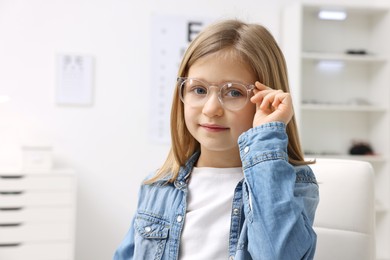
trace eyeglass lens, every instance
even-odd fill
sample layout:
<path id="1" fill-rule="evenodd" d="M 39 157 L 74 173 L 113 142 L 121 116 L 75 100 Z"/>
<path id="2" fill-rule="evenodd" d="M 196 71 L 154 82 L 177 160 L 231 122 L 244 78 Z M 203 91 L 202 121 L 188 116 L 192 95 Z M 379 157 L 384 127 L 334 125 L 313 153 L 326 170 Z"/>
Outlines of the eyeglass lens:
<path id="1" fill-rule="evenodd" d="M 194 79 L 185 79 L 182 83 L 180 92 L 182 101 L 186 104 L 190 106 L 195 107 L 203 106 L 206 102 L 213 91 L 210 89 L 217 87 L 201 81 Z M 243 107 L 246 103 L 248 99 L 248 90 L 246 86 L 238 83 L 233 83 L 227 82 L 217 88 L 220 91 L 214 92 L 219 95 L 217 96 L 222 105 L 227 109 L 233 110 L 237 110 Z"/>

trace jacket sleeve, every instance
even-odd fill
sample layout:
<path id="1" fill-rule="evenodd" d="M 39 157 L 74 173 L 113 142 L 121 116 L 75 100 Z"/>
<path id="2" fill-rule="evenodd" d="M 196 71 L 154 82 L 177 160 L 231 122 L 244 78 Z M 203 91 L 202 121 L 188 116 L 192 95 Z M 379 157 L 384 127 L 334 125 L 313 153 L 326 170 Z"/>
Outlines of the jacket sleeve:
<path id="1" fill-rule="evenodd" d="M 308 178 L 314 181 L 305 183 L 303 188 L 299 186 L 299 194 L 296 190 L 296 181 L 297 177 L 296 170 L 288 161 L 287 151 L 288 137 L 285 130 L 286 126 L 280 122 L 272 122 L 251 129 L 241 135 L 238 140 L 245 178 L 244 187 L 244 210 L 246 217 L 248 229 L 248 251 L 253 259 L 267 259 L 280 260 L 289 259 L 313 259 L 316 245 L 316 235 L 312 227 L 316 207 L 318 203 L 318 186 L 309 167 L 305 167 Z"/>
<path id="2" fill-rule="evenodd" d="M 136 214 L 134 214 L 128 231 L 124 238 L 116 250 L 114 255 L 113 260 L 133 260 L 134 258 L 135 246 L 135 224 Z M 141 202 L 141 201 L 144 196 L 142 195 L 143 191 L 143 185 L 141 185 L 138 192 L 138 194 L 137 211 L 139 207 Z"/>
<path id="3" fill-rule="evenodd" d="M 114 255 L 113 260 L 132 260 L 134 256 L 134 231 L 135 233 L 134 227 L 134 223 L 135 217 L 133 217 L 129 230 L 121 243 L 116 250 Z"/>

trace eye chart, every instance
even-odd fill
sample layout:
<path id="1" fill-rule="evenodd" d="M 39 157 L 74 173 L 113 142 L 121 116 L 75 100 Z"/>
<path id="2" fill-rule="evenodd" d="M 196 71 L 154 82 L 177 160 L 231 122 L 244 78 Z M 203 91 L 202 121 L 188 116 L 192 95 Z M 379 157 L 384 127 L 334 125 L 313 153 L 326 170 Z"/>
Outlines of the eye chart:
<path id="1" fill-rule="evenodd" d="M 61 54 L 57 56 L 57 77 L 56 100 L 57 104 L 66 105 L 92 105 L 93 85 L 93 74 L 94 60 L 92 56 L 71 54 Z"/>
<path id="2" fill-rule="evenodd" d="M 152 142 L 157 143 L 166 144 L 170 144 L 170 115 L 171 105 L 178 69 L 180 65 L 181 59 L 188 45 L 196 36 L 211 20 L 209 19 L 192 19 L 184 16 L 162 15 L 154 15 L 152 18 L 152 27 L 151 31 L 152 35 L 151 54 L 151 84 L 150 89 L 151 97 L 150 114 L 149 118 L 150 122 L 150 135 Z"/>

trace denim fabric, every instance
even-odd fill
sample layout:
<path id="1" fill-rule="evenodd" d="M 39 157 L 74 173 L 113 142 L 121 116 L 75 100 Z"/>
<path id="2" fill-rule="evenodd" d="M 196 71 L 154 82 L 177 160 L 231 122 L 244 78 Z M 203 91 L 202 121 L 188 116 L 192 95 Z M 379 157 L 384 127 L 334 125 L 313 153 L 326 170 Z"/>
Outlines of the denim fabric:
<path id="1" fill-rule="evenodd" d="M 279 122 L 272 122 L 249 130 L 241 135 L 238 140 L 244 175 L 244 179 L 236 186 L 233 197 L 228 251 L 231 259 L 242 260 L 254 259 L 275 260 L 286 260 L 313 259 L 316 245 L 316 235 L 312 227 L 316 208 L 319 200 L 318 186 L 314 175 L 309 166 L 293 166 L 288 163 L 287 148 L 288 139 L 284 124 Z M 180 171 L 178 178 L 173 184 L 168 184 L 163 180 L 152 185 L 141 185 L 137 210 L 127 234 L 115 253 L 113 260 L 141 260 L 158 259 L 171 260 L 178 259 L 181 233 L 185 219 L 187 192 L 187 179 L 199 155 L 195 153 Z"/>

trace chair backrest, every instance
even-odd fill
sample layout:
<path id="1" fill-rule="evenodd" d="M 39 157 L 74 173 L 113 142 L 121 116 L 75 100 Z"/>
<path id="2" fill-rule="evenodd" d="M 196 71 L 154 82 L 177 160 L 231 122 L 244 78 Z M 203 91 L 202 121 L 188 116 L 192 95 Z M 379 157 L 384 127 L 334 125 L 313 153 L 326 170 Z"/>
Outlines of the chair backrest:
<path id="1" fill-rule="evenodd" d="M 315 164 L 311 165 L 319 185 L 320 201 L 316 213 L 314 224 L 314 228 L 317 234 L 317 246 L 315 260 L 375 260 L 375 201 L 374 178 L 374 172 L 370 163 L 361 161 L 336 159 L 317 159 Z"/>

